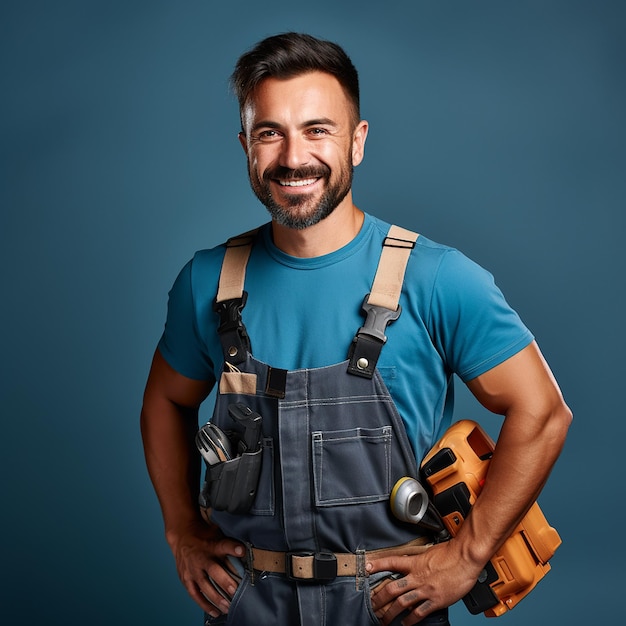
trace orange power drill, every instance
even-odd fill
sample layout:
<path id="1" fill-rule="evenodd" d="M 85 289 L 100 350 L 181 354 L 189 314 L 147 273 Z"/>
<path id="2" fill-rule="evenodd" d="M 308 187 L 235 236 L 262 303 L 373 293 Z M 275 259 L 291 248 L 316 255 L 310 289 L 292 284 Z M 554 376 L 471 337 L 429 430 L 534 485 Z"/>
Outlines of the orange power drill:
<path id="1" fill-rule="evenodd" d="M 478 583 L 462 600 L 472 614 L 484 613 L 487 617 L 500 616 L 520 602 L 550 570 L 549 560 L 562 542 L 557 531 L 549 525 L 536 501 L 511 535 L 487 565 Z M 463 420 L 452 425 L 440 440 L 426 456 L 421 467 L 422 473 L 432 492 L 432 503 L 450 536 L 454 537 L 482 489 L 495 444 L 475 421 Z M 391 508 L 397 516 L 416 523 L 425 508 L 426 493 L 418 482 L 410 478 L 403 478 L 397 482 L 391 496 Z M 418 516 L 412 518 L 411 512 Z"/>

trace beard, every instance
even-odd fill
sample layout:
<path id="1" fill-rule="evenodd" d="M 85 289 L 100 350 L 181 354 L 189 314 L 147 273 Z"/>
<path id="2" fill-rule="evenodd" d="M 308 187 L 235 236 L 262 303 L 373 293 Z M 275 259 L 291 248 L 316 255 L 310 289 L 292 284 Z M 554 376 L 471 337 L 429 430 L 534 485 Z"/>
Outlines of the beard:
<path id="1" fill-rule="evenodd" d="M 262 178 L 252 172 L 248 164 L 248 170 L 251 187 L 260 202 L 265 205 L 272 218 L 277 224 L 291 229 L 302 230 L 318 223 L 330 215 L 346 196 L 351 189 L 353 177 L 353 169 L 350 155 L 348 161 L 340 168 L 337 181 L 331 182 L 331 169 L 325 165 L 306 167 L 291 169 L 280 166 L 269 168 L 264 172 Z M 280 204 L 272 195 L 270 185 L 271 180 L 307 179 L 310 178 L 321 178 L 325 180 L 325 188 L 321 196 L 316 200 L 312 195 L 298 194 L 287 195 L 284 204 Z"/>

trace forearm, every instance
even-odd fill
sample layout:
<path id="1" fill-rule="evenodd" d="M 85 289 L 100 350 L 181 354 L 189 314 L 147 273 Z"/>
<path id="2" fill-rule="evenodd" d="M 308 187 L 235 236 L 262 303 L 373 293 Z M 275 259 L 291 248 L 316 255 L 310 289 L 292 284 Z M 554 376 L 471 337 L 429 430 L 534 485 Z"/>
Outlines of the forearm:
<path id="1" fill-rule="evenodd" d="M 141 429 L 147 468 L 161 506 L 167 538 L 171 545 L 173 536 L 182 533 L 202 520 L 197 501 L 200 477 L 201 461 L 194 442 L 198 426 L 198 407 L 209 391 L 206 383 L 184 379 L 173 371 L 157 350 L 146 387 L 141 415 Z"/>
<path id="2" fill-rule="evenodd" d="M 466 521 L 460 528 L 455 541 L 464 559 L 471 563 L 484 565 L 509 537 L 540 493 L 563 446 L 572 414 L 563 402 L 559 401 L 554 404 L 548 413 L 534 414 L 512 410 L 506 416 L 489 469 L 483 489 Z"/>
<path id="3" fill-rule="evenodd" d="M 200 460 L 195 450 L 194 438 L 197 427 L 197 411 L 176 406 L 168 401 L 146 401 L 141 416 L 141 428 L 147 468 L 161 507 L 166 535 L 170 542 L 173 535 L 196 523 L 201 519 L 197 502 L 200 472 Z"/>

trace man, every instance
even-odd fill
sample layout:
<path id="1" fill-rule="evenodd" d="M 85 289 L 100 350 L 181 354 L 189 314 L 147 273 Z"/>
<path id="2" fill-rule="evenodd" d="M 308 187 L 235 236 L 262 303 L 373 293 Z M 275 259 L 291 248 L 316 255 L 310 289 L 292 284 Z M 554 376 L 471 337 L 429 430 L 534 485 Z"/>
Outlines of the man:
<path id="1" fill-rule="evenodd" d="M 174 554 L 180 578 L 194 600 L 205 610 L 207 623 L 262 624 L 389 624 L 393 622 L 447 624 L 447 608 L 471 590 L 481 571 L 537 497 L 563 445 L 572 416 L 532 336 L 509 307 L 488 274 L 456 251 L 390 226 L 356 208 L 352 198 L 352 169 L 362 161 L 369 124 L 360 119 L 357 72 L 341 47 L 309 36 L 292 33 L 268 38 L 240 58 L 231 80 L 239 99 L 242 127 L 239 139 L 245 152 L 252 189 L 271 214 L 271 223 L 225 246 L 199 252 L 183 270 L 171 291 L 166 329 L 156 352 L 145 391 L 142 426 L 147 465 L 162 508 L 167 540 Z M 505 417 L 484 490 L 455 538 L 427 549 L 417 528 L 394 519 L 387 504 L 392 484 L 403 475 L 417 476 L 419 462 L 449 424 L 452 410 L 450 380 L 456 372 L 485 407 Z M 196 499 L 200 468 L 195 442 L 198 407 L 218 381 L 220 390 L 212 422 L 226 432 L 234 425 L 228 411 L 237 402 L 262 416 L 263 445 L 259 484 L 249 511 L 232 513 L 214 506 L 203 520 Z M 386 280 L 398 289 L 399 306 L 365 302 L 366 322 L 360 307 L 365 295 L 394 290 L 378 287 L 377 263 L 405 248 L 407 265 Z M 233 280 L 231 259 L 244 249 L 250 260 L 241 262 Z M 377 588 L 392 573 L 400 576 Z M 235 294 L 223 294 L 235 282 Z M 416 547 L 393 552 L 398 545 Z M 211 482 L 202 492 L 210 496 Z"/>

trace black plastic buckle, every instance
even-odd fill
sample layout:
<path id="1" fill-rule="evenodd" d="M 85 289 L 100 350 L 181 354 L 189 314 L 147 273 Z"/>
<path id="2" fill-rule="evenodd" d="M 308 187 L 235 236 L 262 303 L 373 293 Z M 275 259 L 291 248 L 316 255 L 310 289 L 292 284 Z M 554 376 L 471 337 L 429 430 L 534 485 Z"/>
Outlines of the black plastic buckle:
<path id="1" fill-rule="evenodd" d="M 236 364 L 244 361 L 246 357 L 246 352 L 251 351 L 250 340 L 245 327 L 242 321 L 241 312 L 247 301 L 247 292 L 243 291 L 241 298 L 236 298 L 214 303 L 213 308 L 220 318 L 220 323 L 218 328 L 218 332 L 226 360 Z"/>
<path id="2" fill-rule="evenodd" d="M 241 317 L 241 313 L 247 302 L 247 292 L 243 290 L 241 298 L 235 298 L 219 302 L 215 302 L 213 306 L 214 311 L 220 316 L 220 324 L 217 332 L 227 332 L 244 328 Z"/>
<path id="3" fill-rule="evenodd" d="M 322 584 L 330 582 L 336 578 L 337 574 L 337 560 L 335 554 L 331 552 L 306 552 L 288 552 L 286 555 L 286 575 L 288 579 L 298 582 L 308 582 Z M 309 557 L 313 558 L 313 578 L 305 578 L 294 575 L 293 568 L 293 556 L 298 557 Z"/>

